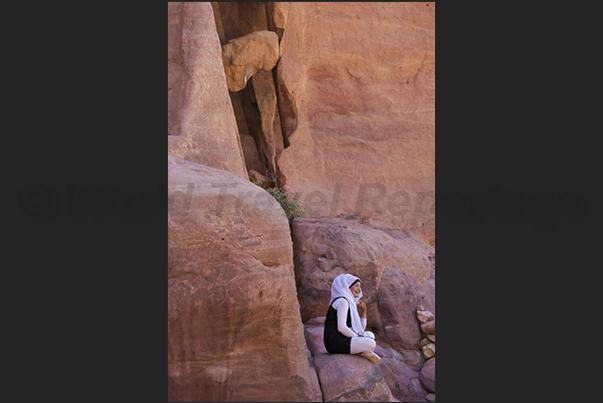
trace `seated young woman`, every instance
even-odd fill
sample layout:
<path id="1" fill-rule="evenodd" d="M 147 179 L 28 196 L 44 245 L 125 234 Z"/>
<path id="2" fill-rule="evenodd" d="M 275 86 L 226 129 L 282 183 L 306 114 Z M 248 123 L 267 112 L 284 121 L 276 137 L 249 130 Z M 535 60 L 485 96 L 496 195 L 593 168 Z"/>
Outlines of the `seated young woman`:
<path id="1" fill-rule="evenodd" d="M 361 282 L 358 277 L 346 273 L 338 276 L 333 280 L 331 291 L 331 297 L 325 323 L 323 339 L 327 351 L 332 354 L 358 354 L 377 364 L 382 359 L 374 351 L 376 346 L 374 333 L 366 331 L 367 317 L 367 311 L 366 304 L 359 300 L 362 296 Z"/>

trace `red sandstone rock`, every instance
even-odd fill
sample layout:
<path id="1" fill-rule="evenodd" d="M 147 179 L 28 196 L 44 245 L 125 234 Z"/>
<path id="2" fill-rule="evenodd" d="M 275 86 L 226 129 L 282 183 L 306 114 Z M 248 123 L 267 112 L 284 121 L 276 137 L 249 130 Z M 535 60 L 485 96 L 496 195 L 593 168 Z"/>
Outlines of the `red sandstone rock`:
<path id="1" fill-rule="evenodd" d="M 432 312 L 418 309 L 416 315 L 417 313 L 417 317 L 421 323 L 426 323 L 430 321 L 435 319 L 435 318 Z"/>
<path id="2" fill-rule="evenodd" d="M 289 191 L 301 193 L 300 202 L 304 205 L 321 202 L 312 209 L 311 217 L 351 214 L 380 217 L 390 225 L 403 229 L 420 226 L 434 217 L 435 165 L 435 3 L 332 3 L 292 3 L 288 7 L 286 23 L 280 46 L 281 57 L 277 67 L 280 116 L 283 122 L 285 143 L 291 144 L 277 157 L 279 184 Z"/>
<path id="3" fill-rule="evenodd" d="M 381 299 L 382 276 L 388 267 L 396 273 L 403 273 L 411 279 L 403 284 L 393 282 L 387 286 L 392 290 L 384 303 L 390 304 L 395 311 L 402 312 L 400 304 L 404 303 L 402 320 L 412 326 L 417 337 L 416 346 L 411 348 L 417 349 L 420 338 L 419 323 L 415 316 L 416 306 L 421 303 L 432 310 L 435 298 L 435 268 L 429 259 L 434 250 L 421 241 L 409 237 L 402 231 L 388 226 L 376 219 L 352 216 L 295 219 L 292 224 L 292 233 L 296 262 L 296 277 L 302 317 L 304 322 L 313 317 L 325 316 L 330 298 L 330 287 L 333 279 L 339 274 L 348 272 L 361 278 L 363 287 L 363 299 L 368 305 L 368 326 L 383 330 L 383 323 L 388 326 L 393 325 L 387 318 L 394 314 L 386 313 L 380 317 L 380 311 L 377 307 L 378 298 Z M 407 290 L 411 285 L 416 288 Z M 407 294 L 397 295 L 403 292 Z"/>
<path id="4" fill-rule="evenodd" d="M 222 53 L 213 13 L 211 3 L 168 2 L 168 133 L 168 152 L 176 156 L 230 172 L 242 178 L 247 178 L 236 122 L 231 101 L 228 92 L 222 60 Z"/>
<path id="5" fill-rule="evenodd" d="M 274 198 L 257 186 L 230 173 L 181 159 L 170 155 L 168 163 L 168 401 L 322 401 L 307 358 L 306 347 L 296 294 L 293 270 L 293 255 L 288 222 L 284 212 Z"/>
<path id="6" fill-rule="evenodd" d="M 384 377 L 394 397 L 400 401 L 405 402 L 414 402 L 419 401 L 426 396 L 428 392 L 423 388 L 419 380 L 421 367 L 414 366 L 406 363 L 403 356 L 391 347 L 386 345 L 376 347 L 375 352 L 383 358 L 379 364 Z"/>
<path id="7" fill-rule="evenodd" d="M 272 72 L 268 72 L 263 70 L 258 70 L 252 78 L 254 93 L 256 99 L 261 120 L 261 128 L 259 136 L 259 146 L 263 155 L 265 156 L 267 168 L 276 177 L 277 170 L 275 161 L 276 155 L 280 153 L 284 148 L 284 143 L 282 135 L 281 123 L 275 88 L 272 76 Z"/>
<path id="8" fill-rule="evenodd" d="M 426 361 L 421 371 L 420 376 L 420 381 L 424 388 L 429 391 L 435 393 L 435 357 Z"/>
<path id="9" fill-rule="evenodd" d="M 323 395 L 324 402 L 393 401 L 393 396 L 385 380 L 378 364 L 374 364 L 365 358 L 357 355 L 343 354 L 315 354 L 314 359 Z"/>
<path id="10" fill-rule="evenodd" d="M 383 340 L 399 351 L 406 350 L 418 350 L 421 337 L 420 323 L 414 315 L 417 303 L 429 304 L 432 300 L 410 275 L 402 271 L 389 268 L 383 273 L 378 300 L 378 308 L 383 328 Z"/>
<path id="11" fill-rule="evenodd" d="M 398 352 L 379 340 L 375 351 L 381 358 L 381 362 L 377 364 L 380 368 L 384 379 L 396 401 L 419 401 L 428 393 L 421 385 L 419 378 L 423 362 L 422 360 L 420 365 L 413 365 L 406 363 L 406 359 Z M 304 332 L 309 349 L 314 357 L 325 355 L 329 355 L 325 349 L 323 341 L 324 323 L 325 317 L 318 317 L 308 320 L 304 325 Z M 331 375 L 326 376 L 328 377 L 320 378 L 323 383 L 323 390 L 326 387 L 334 387 L 330 383 L 338 382 L 338 377 Z"/>
<path id="12" fill-rule="evenodd" d="M 429 322 L 421 324 L 421 330 L 426 334 L 435 334 L 435 319 L 434 319 L 430 321 Z"/>
<path id="13" fill-rule="evenodd" d="M 280 39 L 282 38 L 283 30 L 285 29 L 287 20 L 290 3 L 288 2 L 275 2 L 274 5 L 272 17 L 276 31 Z"/>
<path id="14" fill-rule="evenodd" d="M 324 324 L 326 317 L 324 316 L 322 317 L 313 318 L 307 321 L 304 325 L 304 334 L 308 348 L 313 356 L 328 353 L 324 344 L 323 338 L 324 334 Z"/>
<path id="15" fill-rule="evenodd" d="M 242 37 L 230 40 L 227 44 L 222 47 L 224 69 L 229 90 L 233 92 L 237 92 L 246 86 L 248 79 L 261 69 L 269 72 L 275 66 L 279 56 L 279 48 L 278 37 L 275 32 L 267 31 L 258 31 L 249 34 Z"/>
<path id="16" fill-rule="evenodd" d="M 424 357 L 428 359 L 430 358 L 435 357 L 435 345 L 434 343 L 430 343 L 422 347 L 423 354 L 426 356 Z"/>
<path id="17" fill-rule="evenodd" d="M 434 248 L 435 248 L 435 220 L 430 220 L 423 225 L 418 227 L 414 227 L 406 229 L 405 232 L 410 236 L 414 238 L 419 239 Z"/>
<path id="18" fill-rule="evenodd" d="M 303 321 L 326 315 L 332 280 L 341 273 L 351 273 L 362 279 L 363 299 L 367 305 L 368 329 L 375 333 L 378 341 L 387 343 L 401 354 L 408 365 L 420 365 L 425 359 L 419 346 L 422 336 L 419 320 L 415 316 L 420 305 L 425 310 L 435 312 L 435 267 L 429 257 L 434 253 L 433 249 L 421 241 L 407 236 L 404 231 L 390 227 L 375 218 L 351 216 L 295 219 L 292 224 L 292 236 L 294 245 L 296 280 L 301 312 Z M 306 335 L 310 350 L 319 351 L 322 347 L 321 340 L 316 337 L 318 348 L 313 348 L 308 333 L 312 331 L 306 325 Z"/>

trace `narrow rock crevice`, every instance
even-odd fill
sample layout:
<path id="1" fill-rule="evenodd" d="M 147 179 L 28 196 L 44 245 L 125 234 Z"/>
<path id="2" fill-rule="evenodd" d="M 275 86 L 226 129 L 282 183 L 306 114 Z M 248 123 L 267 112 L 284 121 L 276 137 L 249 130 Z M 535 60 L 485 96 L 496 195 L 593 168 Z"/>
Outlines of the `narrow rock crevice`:
<path id="1" fill-rule="evenodd" d="M 276 183 L 276 172 L 275 157 L 284 147 L 276 91 L 271 70 L 278 59 L 278 39 L 268 28 L 266 9 L 266 3 L 258 2 L 247 3 L 233 2 L 214 2 L 212 5 L 224 56 L 224 65 L 231 99 L 239 133 L 245 164 L 251 180 L 261 175 L 271 182 Z"/>
<path id="2" fill-rule="evenodd" d="M 268 32 L 274 32 L 278 38 L 274 37 L 278 59 L 278 43 L 282 37 L 288 7 L 288 3 L 253 2 L 249 3 L 231 2 L 214 2 L 212 5 L 216 22 L 216 26 L 225 57 L 225 71 L 229 85 L 229 91 L 237 124 L 246 167 L 252 180 L 256 172 L 272 183 L 277 184 L 277 156 L 290 145 L 289 138 L 297 126 L 297 112 L 292 95 L 280 81 L 277 70 L 278 62 L 271 68 L 258 60 L 268 57 L 264 49 L 276 49 L 265 47 Z M 236 57 L 249 57 L 255 57 L 257 67 L 240 68 L 240 59 L 232 63 Z M 236 45 L 240 53 L 235 53 L 233 42 L 244 41 L 244 46 Z"/>

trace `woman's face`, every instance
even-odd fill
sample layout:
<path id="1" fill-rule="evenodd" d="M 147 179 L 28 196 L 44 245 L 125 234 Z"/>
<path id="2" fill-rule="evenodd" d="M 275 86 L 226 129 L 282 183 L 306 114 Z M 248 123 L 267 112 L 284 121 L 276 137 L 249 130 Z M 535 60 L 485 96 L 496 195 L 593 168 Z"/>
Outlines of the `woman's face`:
<path id="1" fill-rule="evenodd" d="M 350 289 L 354 297 L 354 298 L 358 298 L 360 294 L 362 289 L 361 288 L 360 282 L 357 282 L 357 283 L 350 287 Z"/>

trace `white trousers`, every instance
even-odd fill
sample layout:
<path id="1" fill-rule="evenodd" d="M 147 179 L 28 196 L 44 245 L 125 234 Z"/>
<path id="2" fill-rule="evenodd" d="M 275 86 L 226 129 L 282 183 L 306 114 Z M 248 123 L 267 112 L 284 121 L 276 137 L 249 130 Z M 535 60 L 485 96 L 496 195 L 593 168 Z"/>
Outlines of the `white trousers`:
<path id="1" fill-rule="evenodd" d="M 352 337 L 350 347 L 350 354 L 355 354 L 367 352 L 371 352 L 375 349 L 376 345 L 375 340 L 374 342 L 375 336 L 371 331 L 366 331 L 361 335 L 364 337 Z"/>

